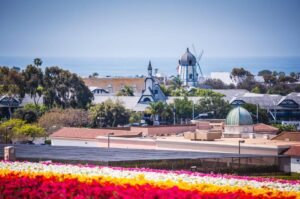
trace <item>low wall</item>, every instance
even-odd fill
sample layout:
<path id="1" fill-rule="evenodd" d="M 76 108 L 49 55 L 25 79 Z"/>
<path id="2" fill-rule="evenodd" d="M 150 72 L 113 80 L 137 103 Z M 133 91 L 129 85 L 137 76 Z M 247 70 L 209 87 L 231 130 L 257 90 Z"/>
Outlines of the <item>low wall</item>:
<path id="1" fill-rule="evenodd" d="M 170 135 L 174 135 L 182 133 L 189 131 L 195 131 L 197 128 L 198 127 L 194 124 L 190 124 L 192 125 L 166 125 L 156 126 L 138 127 L 131 127 L 131 131 L 140 132 L 142 132 L 142 135 L 145 136 L 157 136 Z"/>

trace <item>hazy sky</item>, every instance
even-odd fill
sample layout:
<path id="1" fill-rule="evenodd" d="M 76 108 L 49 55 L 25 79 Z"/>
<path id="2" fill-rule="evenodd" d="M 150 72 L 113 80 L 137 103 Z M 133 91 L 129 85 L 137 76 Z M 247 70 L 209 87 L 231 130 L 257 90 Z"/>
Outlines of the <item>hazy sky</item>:
<path id="1" fill-rule="evenodd" d="M 187 47 L 194 43 L 199 52 L 203 48 L 207 57 L 236 57 L 269 56 L 300 56 L 300 0 L 231 0 L 217 1 L 213 0 L 201 1 L 184 0 L 178 1 L 156 0 L 135 0 L 131 1 L 99 0 L 95 1 L 87 0 L 0 0 L 0 56 L 30 56 L 35 57 L 39 56 L 80 57 L 177 57 L 183 53 Z"/>

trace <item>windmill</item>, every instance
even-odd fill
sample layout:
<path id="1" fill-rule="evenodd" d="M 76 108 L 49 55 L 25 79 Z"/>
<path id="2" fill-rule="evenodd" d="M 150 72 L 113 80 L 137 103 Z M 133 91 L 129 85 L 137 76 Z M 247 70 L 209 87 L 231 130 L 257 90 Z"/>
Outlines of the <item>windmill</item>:
<path id="1" fill-rule="evenodd" d="M 198 67 L 199 71 L 199 75 L 198 79 L 199 79 L 203 80 L 204 78 L 201 66 L 200 65 L 200 61 L 203 55 L 204 51 L 203 49 L 199 55 L 197 52 L 194 44 L 192 44 L 192 48 L 196 57 L 196 64 Z"/>

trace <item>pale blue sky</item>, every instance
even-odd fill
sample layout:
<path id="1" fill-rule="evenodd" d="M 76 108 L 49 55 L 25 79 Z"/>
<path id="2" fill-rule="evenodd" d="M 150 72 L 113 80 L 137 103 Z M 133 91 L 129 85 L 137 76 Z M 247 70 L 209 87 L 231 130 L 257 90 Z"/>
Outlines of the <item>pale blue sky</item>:
<path id="1" fill-rule="evenodd" d="M 196 1 L 190 0 L 173 1 L 161 0 L 134 0 L 130 1 L 122 0 L 108 0 L 102 1 L 76 0 L 0 0 L 0 56 L 63 57 L 177 57 L 183 53 L 187 47 L 194 43 L 198 50 L 204 49 L 206 57 L 245 57 L 268 56 L 300 56 L 300 1 L 294 0 L 223 0 L 200 0 Z"/>

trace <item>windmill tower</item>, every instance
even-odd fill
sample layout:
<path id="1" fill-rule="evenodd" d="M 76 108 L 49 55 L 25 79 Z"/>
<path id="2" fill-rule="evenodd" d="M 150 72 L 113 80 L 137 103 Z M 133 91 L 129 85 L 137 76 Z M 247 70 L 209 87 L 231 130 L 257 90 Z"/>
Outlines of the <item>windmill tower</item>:
<path id="1" fill-rule="evenodd" d="M 180 60 L 179 59 L 178 74 L 180 79 L 183 83 L 184 86 L 194 87 L 198 86 L 199 78 L 199 77 L 203 77 L 202 71 L 200 66 L 199 62 L 202 56 L 203 52 L 198 56 L 198 60 L 189 50 L 189 48 L 188 47 L 186 51 L 182 56 Z M 199 70 L 199 74 L 197 71 Z M 198 66 L 198 70 L 197 69 Z"/>

